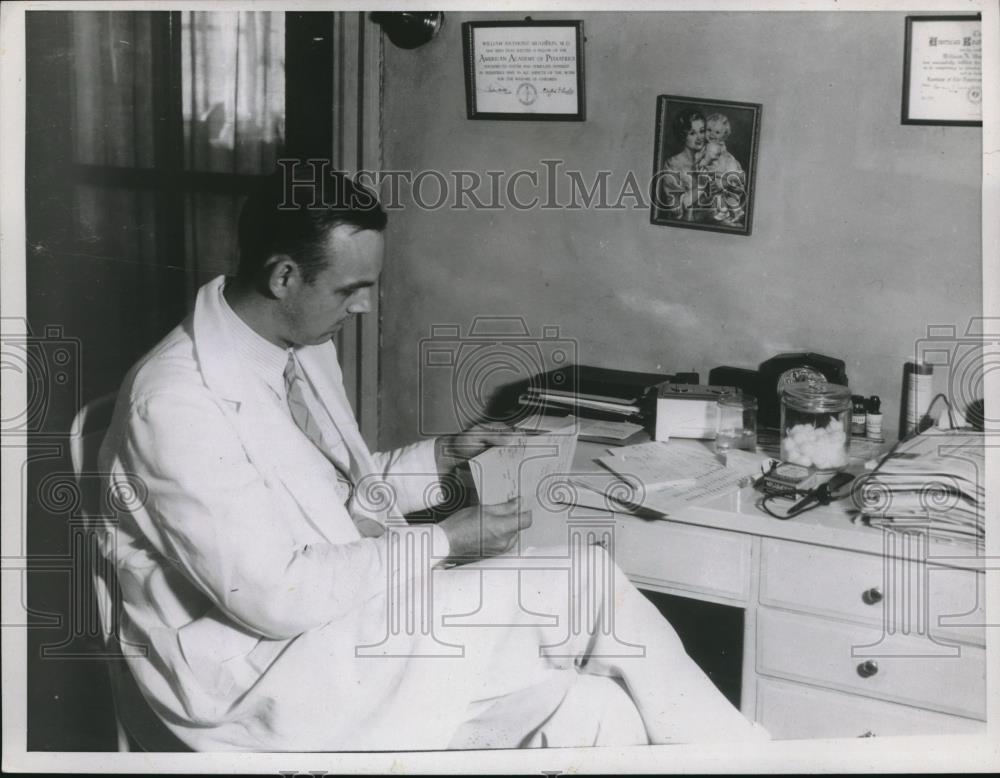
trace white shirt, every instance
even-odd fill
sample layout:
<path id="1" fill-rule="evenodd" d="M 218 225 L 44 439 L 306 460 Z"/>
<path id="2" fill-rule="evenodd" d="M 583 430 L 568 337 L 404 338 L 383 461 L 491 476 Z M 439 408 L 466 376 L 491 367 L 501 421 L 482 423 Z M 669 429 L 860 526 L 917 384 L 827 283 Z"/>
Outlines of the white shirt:
<path id="1" fill-rule="evenodd" d="M 256 332 L 234 312 L 225 299 L 222 286 L 219 291 L 220 306 L 224 320 L 230 329 L 237 352 L 242 362 L 250 367 L 249 371 L 263 382 L 291 419 L 284 377 L 284 372 L 289 354 L 294 354 L 295 348 L 284 349 L 269 341 Z M 345 472 L 355 473 L 356 469 L 341 435 L 317 395 L 313 386 L 306 376 L 303 382 L 303 396 L 312 418 L 319 427 L 328 450 L 323 452 L 332 456 Z M 336 477 L 336 473 L 331 471 L 331 477 Z"/>

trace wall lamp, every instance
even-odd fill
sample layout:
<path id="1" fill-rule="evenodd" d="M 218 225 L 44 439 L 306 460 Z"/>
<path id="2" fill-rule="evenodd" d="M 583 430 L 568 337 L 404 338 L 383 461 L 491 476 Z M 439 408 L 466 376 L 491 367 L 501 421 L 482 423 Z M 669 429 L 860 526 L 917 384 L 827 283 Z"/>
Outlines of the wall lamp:
<path id="1" fill-rule="evenodd" d="M 401 49 L 414 49 L 430 41 L 439 31 L 443 25 L 444 17 L 443 12 L 374 12 L 369 15 L 371 20 L 379 25 L 392 43 Z"/>

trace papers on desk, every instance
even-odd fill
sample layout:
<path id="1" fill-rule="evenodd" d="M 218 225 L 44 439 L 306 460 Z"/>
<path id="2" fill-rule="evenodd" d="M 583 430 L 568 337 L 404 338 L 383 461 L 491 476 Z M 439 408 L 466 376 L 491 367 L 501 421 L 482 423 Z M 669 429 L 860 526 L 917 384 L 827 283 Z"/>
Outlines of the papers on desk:
<path id="1" fill-rule="evenodd" d="M 528 433 L 546 433 L 558 430 L 564 430 L 574 424 L 580 424 L 573 414 L 563 415 L 556 415 L 540 413 L 534 413 L 521 418 L 512 425 L 517 430 Z"/>
<path id="2" fill-rule="evenodd" d="M 941 431 L 932 429 L 905 442 L 873 472 L 860 477 L 851 494 L 864 519 L 876 526 L 905 525 L 926 525 L 930 534 L 944 538 L 963 539 L 983 544 L 985 535 L 985 453 L 983 433 L 968 431 Z"/>
<path id="3" fill-rule="evenodd" d="M 679 443 L 673 444 L 654 441 L 612 451 L 611 455 L 597 458 L 598 463 L 626 479 L 636 482 L 648 491 L 670 486 L 691 486 L 700 477 L 724 467 L 716 455 L 703 445 L 687 447 Z"/>
<path id="4" fill-rule="evenodd" d="M 515 422 L 513 426 L 520 431 L 537 433 L 552 432 L 556 430 L 565 431 L 566 427 L 574 424 L 578 425 L 578 439 L 618 446 L 627 445 L 644 432 L 642 425 L 622 420 L 609 420 L 577 419 L 573 414 L 561 416 L 546 414 L 533 414 Z"/>
<path id="5" fill-rule="evenodd" d="M 588 420 L 581 423 L 579 438 L 583 440 L 618 446 L 627 445 L 644 431 L 644 426 L 626 421 L 598 420 Z"/>
<path id="6" fill-rule="evenodd" d="M 718 496 L 738 489 L 748 476 L 759 476 L 765 457 L 743 452 L 730 455 L 725 463 L 701 441 L 682 440 L 667 443 L 651 442 L 617 450 L 608 456 L 600 457 L 596 460 L 609 471 L 611 477 L 603 477 L 599 474 L 575 477 L 572 482 L 577 491 L 574 503 L 588 507 L 606 506 L 613 510 L 635 511 L 638 507 L 662 515 L 669 515 L 683 508 L 701 504 Z"/>
<path id="7" fill-rule="evenodd" d="M 539 499 L 558 494 L 571 472 L 577 439 L 575 423 L 571 423 L 548 434 L 526 434 L 517 436 L 510 445 L 492 447 L 468 462 L 481 504 L 486 505 L 503 503 L 517 496 L 521 496 L 523 509 L 530 509 L 537 505 Z"/>

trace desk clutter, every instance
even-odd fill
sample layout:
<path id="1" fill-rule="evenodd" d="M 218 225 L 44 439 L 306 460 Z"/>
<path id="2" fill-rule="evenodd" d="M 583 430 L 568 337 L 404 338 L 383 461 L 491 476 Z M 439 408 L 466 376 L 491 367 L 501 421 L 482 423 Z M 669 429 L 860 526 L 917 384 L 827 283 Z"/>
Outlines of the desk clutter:
<path id="1" fill-rule="evenodd" d="M 551 420 L 574 415 L 585 422 L 607 422 L 591 430 L 581 429 L 581 437 L 625 445 L 635 441 L 636 426 L 642 427 L 653 440 L 666 441 L 675 438 L 715 441 L 719 432 L 719 408 L 730 398 L 748 398 L 752 416 L 746 429 L 726 431 L 749 439 L 747 449 L 760 442 L 760 437 L 783 429 L 782 419 L 787 411 L 781 399 L 797 383 L 801 389 L 799 402 L 792 407 L 799 425 L 794 453 L 803 458 L 807 449 L 820 458 L 840 461 L 837 456 L 826 457 L 818 451 L 814 440 L 805 441 L 806 426 L 831 432 L 838 425 L 844 458 L 853 440 L 866 439 L 881 443 L 881 419 L 873 423 L 872 431 L 880 437 L 866 438 L 867 428 L 864 417 L 858 421 L 859 406 L 869 403 L 862 397 L 849 394 L 843 360 L 805 352 L 780 354 L 762 363 L 758 370 L 721 366 L 710 371 L 708 383 L 701 382 L 698 372 L 667 374 L 626 371 L 582 365 L 567 365 L 532 377 L 514 391 L 521 427 L 537 424 L 533 419 L 544 419 L 551 429 Z M 880 405 L 876 396 L 872 408 Z"/>
<path id="2" fill-rule="evenodd" d="M 609 479 L 575 478 L 573 484 L 581 489 L 574 496 L 574 504 L 590 507 L 601 507 L 594 500 L 594 493 L 600 496 L 606 509 L 632 511 L 639 509 L 666 517 L 684 508 L 703 504 L 721 495 L 738 489 L 760 474 L 768 458 L 733 449 L 720 456 L 698 440 L 679 440 L 668 443 L 655 441 L 614 450 L 609 455 L 596 458 L 596 462 L 615 477 Z"/>
<path id="3" fill-rule="evenodd" d="M 628 399 L 641 411 L 597 416 L 563 396 L 559 412 L 541 401 L 518 426 L 552 433 L 568 424 L 582 442 L 587 432 L 605 435 L 623 423 L 642 427 L 640 441 L 621 428 L 618 435 L 578 446 L 572 469 L 529 529 L 529 543 L 541 546 L 581 538 L 599 526 L 617 564 L 637 586 L 697 603 L 724 603 L 742 610 L 740 706 L 743 714 L 764 726 L 776 739 L 986 733 L 985 574 L 973 545 L 983 536 L 984 445 L 982 405 L 970 409 L 967 426 L 955 408 L 939 416 L 943 429 L 926 430 L 890 448 L 881 439 L 880 418 L 860 432 L 860 405 L 850 391 L 835 390 L 836 408 L 802 411 L 790 426 L 801 425 L 790 452 L 778 394 L 771 405 L 773 425 L 758 415 L 754 451 L 733 447 L 722 453 L 707 424 L 697 437 L 655 441 L 657 403 L 663 383 L 682 388 L 669 394 L 697 396 L 707 386 L 729 386 L 750 394 L 740 375 L 713 373 L 706 384 L 695 376 L 669 377 Z M 847 443 L 846 467 L 821 470 L 824 436 L 836 440 L 838 461 Z M 915 419 L 927 417 L 935 401 L 918 385 Z M 810 465 L 780 462 L 781 455 L 797 451 Z M 790 373 L 782 388 L 809 382 L 801 373 Z M 771 473 L 770 492 L 764 491 L 765 473 Z M 711 402 L 701 404 L 701 412 L 710 414 Z M 775 512 L 760 508 L 766 498 Z M 537 415 L 539 404 L 550 416 Z"/>
<path id="4" fill-rule="evenodd" d="M 760 474 L 769 460 L 767 456 L 738 450 L 718 454 L 704 442 L 696 440 L 678 440 L 668 443 L 650 440 L 625 446 L 608 445 L 605 454 L 592 458 L 598 469 L 570 467 L 577 440 L 584 440 L 591 423 L 571 417 L 531 417 L 518 425 L 522 434 L 512 445 L 488 450 L 470 462 L 480 501 L 485 504 L 501 502 L 519 494 L 530 505 L 547 499 L 555 503 L 613 511 L 638 512 L 666 517 L 683 508 L 704 503 L 748 484 Z"/>
<path id="5" fill-rule="evenodd" d="M 974 431 L 930 429 L 902 443 L 866 474 L 862 476 L 852 494 L 863 519 L 874 526 L 903 527 L 916 524 L 926 525 L 928 533 L 941 538 L 964 539 L 983 546 L 985 537 L 985 458 L 984 433 Z"/>
<path id="6" fill-rule="evenodd" d="M 637 372 L 580 365 L 568 365 L 534 376 L 515 391 L 516 404 L 520 407 L 522 417 L 575 415 L 582 419 L 638 424 L 645 428 L 651 438 L 664 441 L 675 437 L 714 440 L 717 433 L 717 403 L 723 396 L 746 395 L 757 399 L 756 428 L 764 433 L 781 428 L 782 397 L 792 384 L 798 383 L 813 387 L 846 386 L 848 380 L 843 360 L 807 352 L 780 354 L 762 363 L 757 370 L 733 367 L 717 367 L 710 371 L 707 382 L 701 382 L 698 372 L 682 372 L 673 374 Z M 881 443 L 880 399 L 873 396 L 870 400 L 848 393 L 846 403 L 838 394 L 836 414 L 846 438 L 870 440 Z M 873 419 L 869 436 L 865 408 L 871 406 Z M 846 408 L 847 416 L 839 416 Z"/>
<path id="7" fill-rule="evenodd" d="M 852 394 L 842 360 L 811 353 L 787 353 L 765 360 L 757 371 L 728 367 L 713 368 L 704 384 L 697 373 L 657 374 L 568 365 L 534 377 L 517 395 L 521 414 L 515 425 L 524 434 L 561 436 L 604 444 L 608 453 L 593 458 L 601 470 L 566 476 L 570 503 L 609 510 L 648 511 L 664 517 L 752 483 L 759 484 L 776 463 L 806 471 L 814 489 L 843 471 L 859 472 L 864 461 L 878 459 L 884 452 L 879 398 Z M 855 485 L 831 496 L 873 526 L 933 517 L 932 534 L 982 543 L 984 534 L 983 436 L 970 430 L 947 429 L 907 438 Z M 910 437 L 927 426 L 931 400 L 920 395 L 920 407 L 910 415 L 923 426 L 910 430 Z M 769 498 L 801 500 L 806 492 L 792 487 L 787 495 L 769 493 Z M 950 408 L 944 427 L 955 426 Z M 941 446 L 963 453 L 944 456 Z M 509 474 L 502 479 L 510 492 Z"/>
<path id="8" fill-rule="evenodd" d="M 578 365 L 568 365 L 534 377 L 523 387 L 517 402 L 530 415 L 563 415 L 573 413 L 584 418 L 612 421 L 632 421 L 642 424 L 650 418 L 653 410 L 651 403 L 659 385 L 673 378 L 669 375 L 618 370 Z"/>

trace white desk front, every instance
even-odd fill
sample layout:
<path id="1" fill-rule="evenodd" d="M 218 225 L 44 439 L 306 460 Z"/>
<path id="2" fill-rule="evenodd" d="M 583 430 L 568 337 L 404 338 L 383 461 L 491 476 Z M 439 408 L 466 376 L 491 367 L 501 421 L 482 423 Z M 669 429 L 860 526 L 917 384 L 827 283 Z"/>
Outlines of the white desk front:
<path id="1" fill-rule="evenodd" d="M 747 488 L 666 519 L 647 519 L 610 510 L 551 505 L 534 515 L 534 524 L 522 535 L 522 547 L 566 545 L 572 536 L 602 543 L 637 587 L 741 608 L 745 612 L 741 706 L 746 717 L 761 722 L 776 739 L 929 734 L 985 733 L 986 687 L 984 580 L 983 556 L 971 545 L 933 540 L 920 525 L 886 531 L 854 523 L 843 503 L 822 507 L 786 521 L 771 518 L 754 506 L 760 494 Z M 586 473 L 600 469 L 593 459 L 605 452 L 602 445 L 579 443 L 574 472 Z"/>

